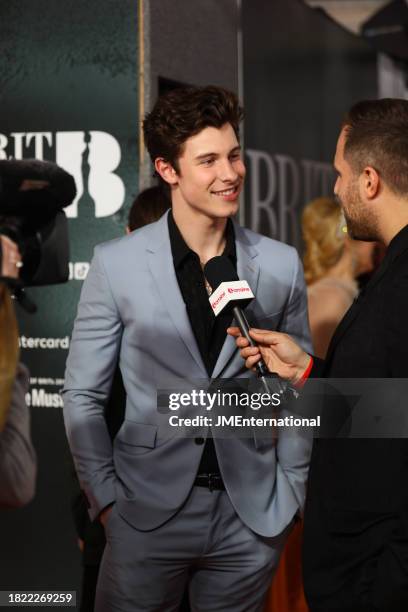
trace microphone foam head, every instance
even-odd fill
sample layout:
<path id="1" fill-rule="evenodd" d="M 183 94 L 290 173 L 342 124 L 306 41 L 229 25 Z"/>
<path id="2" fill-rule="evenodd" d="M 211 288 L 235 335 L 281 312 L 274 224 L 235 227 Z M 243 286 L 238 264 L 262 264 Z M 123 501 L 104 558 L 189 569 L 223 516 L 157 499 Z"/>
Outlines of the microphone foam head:
<path id="1" fill-rule="evenodd" d="M 239 280 L 235 269 L 230 259 L 225 256 L 216 256 L 209 260 L 204 267 L 204 274 L 213 290 L 214 290 L 223 282 L 230 282 Z"/>

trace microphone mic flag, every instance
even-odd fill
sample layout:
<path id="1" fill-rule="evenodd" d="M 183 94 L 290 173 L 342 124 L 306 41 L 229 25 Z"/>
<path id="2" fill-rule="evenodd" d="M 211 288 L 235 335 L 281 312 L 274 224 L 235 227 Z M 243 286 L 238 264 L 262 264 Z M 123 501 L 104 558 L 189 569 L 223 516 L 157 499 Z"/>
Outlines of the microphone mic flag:
<path id="1" fill-rule="evenodd" d="M 217 316 L 224 311 L 232 311 L 233 314 L 241 333 L 247 340 L 251 346 L 256 346 L 256 344 L 249 334 L 250 327 L 243 310 L 255 297 L 247 282 L 238 278 L 234 267 L 230 259 L 225 256 L 216 256 L 208 261 L 204 267 L 204 274 L 213 291 L 209 298 L 210 304 L 215 316 Z M 255 366 L 258 374 L 267 390 L 268 394 L 270 391 L 265 379 L 270 378 L 275 379 L 278 383 L 280 379 L 276 373 L 270 372 L 262 359 L 260 359 Z M 284 391 L 283 385 L 279 384 L 278 392 L 282 394 Z"/>
<path id="2" fill-rule="evenodd" d="M 228 257 L 224 256 L 218 256 L 209 260 L 204 267 L 204 273 L 213 291 L 209 299 L 211 307 L 216 317 L 223 311 L 232 311 L 236 305 L 244 309 L 255 297 L 248 284 L 245 280 L 239 280 L 233 265 Z"/>

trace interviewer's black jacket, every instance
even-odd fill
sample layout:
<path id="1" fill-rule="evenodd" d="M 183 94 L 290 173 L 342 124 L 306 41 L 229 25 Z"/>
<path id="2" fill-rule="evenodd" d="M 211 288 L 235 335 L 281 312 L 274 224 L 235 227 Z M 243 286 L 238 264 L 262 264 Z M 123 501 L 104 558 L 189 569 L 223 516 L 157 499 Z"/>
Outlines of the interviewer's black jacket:
<path id="1" fill-rule="evenodd" d="M 408 611 L 408 440 L 401 439 L 319 439 L 314 441 L 305 514 L 304 555 L 303 559 L 306 596 L 313 612 Z M 408 377 L 408 225 L 392 239 L 382 264 L 340 323 L 330 344 L 326 360 L 315 360 L 311 376 L 325 378 L 381 378 Z M 325 413 L 330 412 L 330 404 L 325 402 Z"/>

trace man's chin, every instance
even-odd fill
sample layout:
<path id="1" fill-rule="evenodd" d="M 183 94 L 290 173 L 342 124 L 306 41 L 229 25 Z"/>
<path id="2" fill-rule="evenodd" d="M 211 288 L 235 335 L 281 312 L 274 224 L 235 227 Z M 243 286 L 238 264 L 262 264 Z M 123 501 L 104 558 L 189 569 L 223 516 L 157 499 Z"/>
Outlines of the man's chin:
<path id="1" fill-rule="evenodd" d="M 234 216 L 238 211 L 239 207 L 239 203 L 237 202 L 229 202 L 228 205 L 224 204 L 224 206 L 219 208 L 218 207 L 216 211 L 214 211 L 214 216 L 218 218 L 229 218 Z"/>
<path id="2" fill-rule="evenodd" d="M 377 240 L 377 238 L 373 236 L 367 228 L 357 228 L 347 225 L 347 231 L 350 238 L 354 240 L 361 241 L 371 242 Z"/>

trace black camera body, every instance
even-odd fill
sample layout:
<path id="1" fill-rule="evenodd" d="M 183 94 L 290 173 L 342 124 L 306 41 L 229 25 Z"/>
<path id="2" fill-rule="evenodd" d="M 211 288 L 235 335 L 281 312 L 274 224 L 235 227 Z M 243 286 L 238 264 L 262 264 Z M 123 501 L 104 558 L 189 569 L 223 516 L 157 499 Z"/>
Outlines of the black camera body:
<path id="1" fill-rule="evenodd" d="M 0 234 L 6 235 L 17 243 L 22 257 L 23 266 L 21 270 L 19 282 L 20 286 L 37 286 L 64 283 L 68 280 L 69 270 L 69 249 L 68 222 L 63 209 L 71 204 L 76 195 L 75 181 L 71 175 L 54 163 L 32 159 L 19 161 L 15 160 L 0 160 Z"/>

